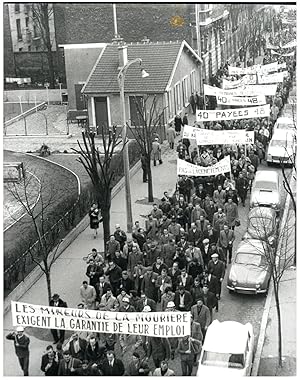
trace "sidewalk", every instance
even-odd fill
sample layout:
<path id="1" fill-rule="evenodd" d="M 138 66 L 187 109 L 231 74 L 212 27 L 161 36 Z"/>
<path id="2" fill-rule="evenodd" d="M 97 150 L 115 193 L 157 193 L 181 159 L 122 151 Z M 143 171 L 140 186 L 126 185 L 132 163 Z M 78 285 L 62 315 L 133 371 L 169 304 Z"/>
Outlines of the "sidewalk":
<path id="1" fill-rule="evenodd" d="M 268 319 L 258 373 L 258 376 L 296 376 L 296 352 L 297 346 L 296 333 L 297 329 L 296 314 L 296 267 L 290 267 L 285 271 L 280 283 L 279 291 L 279 295 L 281 311 L 282 339 L 283 368 L 278 367 L 278 335 L 277 331 L 278 327 L 276 305 L 273 291 L 268 315 Z M 286 231 L 288 231 L 286 251 L 290 254 L 295 251 L 294 242 L 294 235 L 295 231 L 293 227 L 295 223 L 295 214 L 290 201 L 290 206 L 287 218 L 287 226 Z M 296 190 L 296 184 L 293 180 L 292 188 L 295 195 Z"/>
<path id="2" fill-rule="evenodd" d="M 93 239 L 93 235 L 89 227 L 82 233 L 81 233 L 56 261 L 53 266 L 51 275 L 52 283 L 52 293 L 59 293 L 62 299 L 66 301 L 69 307 L 76 307 L 80 300 L 79 293 L 79 289 L 82 283 L 86 278 L 85 274 L 86 264 L 81 258 L 86 255 L 95 247 L 99 250 L 103 250 L 103 233 L 101 227 L 99 236 L 97 240 Z M 165 190 L 171 193 L 174 189 L 176 182 L 176 151 L 170 151 L 168 148 L 162 157 L 164 164 L 152 167 L 154 198 L 160 200 Z M 25 332 L 30 338 L 30 361 L 29 372 L 30 376 L 37 376 L 42 375 L 40 368 L 40 363 L 41 357 L 47 345 L 52 344 L 53 340 L 52 336 L 48 330 L 28 327 Z M 132 201 L 133 221 L 139 220 L 142 227 L 145 220 L 141 215 L 146 215 L 151 209 L 151 205 L 147 204 L 147 183 L 142 183 L 142 174 L 140 170 L 130 179 Z M 7 313 L 4 317 L 3 321 L 4 335 L 4 342 L 3 353 L 5 366 L 4 371 L 4 376 L 21 376 L 22 374 L 14 350 L 12 342 L 5 339 L 5 337 L 12 328 L 11 313 Z M 120 224 L 122 229 L 126 230 L 125 193 L 124 187 L 112 201 L 111 214 L 111 232 L 113 232 L 116 223 Z M 47 298 L 46 281 L 44 275 L 19 301 L 24 302 L 44 305 L 47 304 Z"/>

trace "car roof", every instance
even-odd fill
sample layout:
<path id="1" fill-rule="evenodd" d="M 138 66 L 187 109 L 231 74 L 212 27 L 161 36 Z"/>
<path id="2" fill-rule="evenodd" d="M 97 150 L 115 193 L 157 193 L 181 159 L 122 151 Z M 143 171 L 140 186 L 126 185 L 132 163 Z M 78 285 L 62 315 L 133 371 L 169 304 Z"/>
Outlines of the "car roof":
<path id="1" fill-rule="evenodd" d="M 277 129 L 273 131 L 275 132 L 274 133 L 271 140 L 289 140 L 287 139 L 293 140 L 295 133 L 296 132 L 290 129 Z"/>
<path id="2" fill-rule="evenodd" d="M 246 240 L 242 240 L 238 246 L 237 250 L 237 254 L 240 253 L 248 253 L 260 255 L 264 255 L 265 249 L 266 247 L 265 242 L 262 241 L 257 239 L 244 239 Z"/>
<path id="3" fill-rule="evenodd" d="M 255 208 L 251 209 L 248 215 L 248 219 L 255 217 L 272 218 L 276 216 L 276 211 L 273 209 L 269 207 L 253 207 Z"/>
<path id="4" fill-rule="evenodd" d="M 277 181 L 278 179 L 278 174 L 276 171 L 264 170 L 259 170 L 258 172 L 257 170 L 255 177 L 255 181 L 261 180 L 266 181 Z"/>
<path id="5" fill-rule="evenodd" d="M 215 319 L 209 326 L 207 330 L 206 335 L 203 346 L 204 350 L 212 352 L 225 353 L 229 353 L 233 354 L 244 353 L 248 336 L 248 332 L 252 330 L 252 325 L 249 323 L 245 324 L 245 325 L 235 321 L 227 321 L 221 322 Z"/>
<path id="6" fill-rule="evenodd" d="M 294 124 L 293 119 L 288 117 L 279 117 L 276 121 L 276 125 L 279 124 Z"/>

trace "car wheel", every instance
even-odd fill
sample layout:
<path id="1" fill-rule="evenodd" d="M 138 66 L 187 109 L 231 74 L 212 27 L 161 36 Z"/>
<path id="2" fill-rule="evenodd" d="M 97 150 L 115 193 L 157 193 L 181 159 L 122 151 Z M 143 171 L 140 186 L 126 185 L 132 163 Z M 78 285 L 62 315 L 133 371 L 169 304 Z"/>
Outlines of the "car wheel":
<path id="1" fill-rule="evenodd" d="M 228 289 L 229 293 L 230 294 L 234 294 L 234 291 L 230 289 Z"/>

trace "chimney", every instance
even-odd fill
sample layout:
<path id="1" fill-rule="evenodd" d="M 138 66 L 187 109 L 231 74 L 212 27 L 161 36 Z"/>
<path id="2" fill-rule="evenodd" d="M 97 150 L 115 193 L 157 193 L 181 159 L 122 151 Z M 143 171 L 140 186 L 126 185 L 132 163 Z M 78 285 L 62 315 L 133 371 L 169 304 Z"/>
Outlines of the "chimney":
<path id="1" fill-rule="evenodd" d="M 120 69 L 127 64 L 128 60 L 127 51 L 127 45 L 125 44 L 118 47 L 119 62 L 119 66 L 118 69 Z"/>

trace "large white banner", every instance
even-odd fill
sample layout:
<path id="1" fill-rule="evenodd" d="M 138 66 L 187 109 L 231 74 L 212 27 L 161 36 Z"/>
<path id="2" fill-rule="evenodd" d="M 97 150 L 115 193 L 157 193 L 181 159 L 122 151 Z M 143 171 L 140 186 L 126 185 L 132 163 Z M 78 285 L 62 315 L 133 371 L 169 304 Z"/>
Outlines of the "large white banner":
<path id="1" fill-rule="evenodd" d="M 198 122 L 202 121 L 210 121 L 233 120 L 250 118 L 269 117 L 270 115 L 270 106 L 268 103 L 267 105 L 245 108 L 230 109 L 224 110 L 198 110 L 196 113 L 196 119 Z"/>
<path id="2" fill-rule="evenodd" d="M 248 74 L 244 76 L 241 79 L 232 81 L 230 80 L 223 79 L 223 86 L 222 84 L 223 89 L 233 89 L 244 85 L 251 84 L 256 84 L 257 78 L 256 79 L 256 74 Z"/>
<path id="3" fill-rule="evenodd" d="M 254 144 L 254 131 L 238 130 L 222 130 L 218 131 L 214 130 L 204 130 L 200 129 L 196 131 L 196 137 L 197 145 L 205 145 L 226 144 L 230 145 L 235 144 Z"/>
<path id="4" fill-rule="evenodd" d="M 259 96 L 246 97 L 226 96 L 218 96 L 216 97 L 217 101 L 217 104 L 222 105 L 231 105 L 235 106 L 242 105 L 248 106 L 255 105 L 262 105 L 266 104 L 266 97 L 263 95 L 257 95 Z"/>
<path id="5" fill-rule="evenodd" d="M 185 125 L 183 129 L 183 133 L 182 138 L 192 139 L 196 139 L 196 133 L 199 131 L 201 131 L 201 128 L 194 127 L 186 125 Z"/>
<path id="6" fill-rule="evenodd" d="M 286 72 L 282 72 L 284 71 L 280 72 L 279 72 L 267 75 L 261 74 L 257 74 L 258 79 L 258 83 L 261 84 L 280 83 L 282 83 L 286 74 Z"/>
<path id="7" fill-rule="evenodd" d="M 290 42 L 282 46 L 283 49 L 288 48 L 296 47 L 297 46 L 297 42 L 295 39 L 294 41 L 290 41 Z"/>
<path id="8" fill-rule="evenodd" d="M 226 173 L 231 171 L 230 158 L 230 156 L 227 156 L 214 165 L 206 167 L 196 165 L 186 162 L 185 160 L 177 159 L 177 175 L 194 176 L 206 176 L 217 175 L 222 173 Z"/>
<path id="9" fill-rule="evenodd" d="M 286 69 L 286 62 L 285 62 L 278 64 L 278 70 L 282 69 Z"/>
<path id="10" fill-rule="evenodd" d="M 273 63 L 262 65 L 256 65 L 244 68 L 228 66 L 229 75 L 237 75 L 254 74 L 259 72 L 262 73 L 267 73 L 275 71 L 279 70 L 278 69 L 278 62 L 273 62 Z"/>
<path id="11" fill-rule="evenodd" d="M 267 85 L 248 85 L 237 88 L 238 89 L 224 90 L 219 88 L 204 84 L 204 94 L 207 96 L 253 96 L 257 95 L 274 96 L 276 93 L 277 88 L 277 84 Z"/>
<path id="12" fill-rule="evenodd" d="M 67 308 L 36 305 L 11 301 L 12 323 L 15 326 L 28 326 L 49 329 L 55 329 L 92 332 L 137 335 L 165 337 L 183 337 L 190 334 L 190 312 L 129 312 L 131 313 Z"/>

